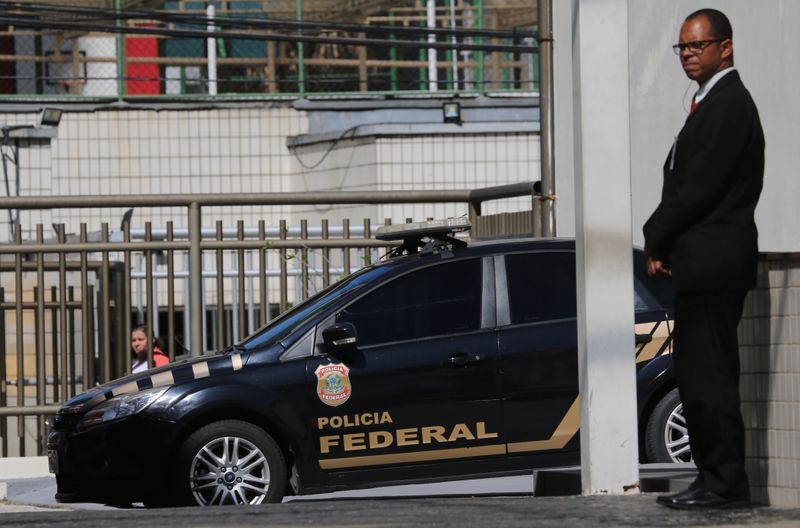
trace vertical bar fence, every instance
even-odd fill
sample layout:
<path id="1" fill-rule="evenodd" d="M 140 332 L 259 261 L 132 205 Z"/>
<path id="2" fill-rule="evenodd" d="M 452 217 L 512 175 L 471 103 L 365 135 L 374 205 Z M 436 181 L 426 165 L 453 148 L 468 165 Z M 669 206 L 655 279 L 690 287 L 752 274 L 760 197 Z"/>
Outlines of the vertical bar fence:
<path id="1" fill-rule="evenodd" d="M 374 230 L 371 218 L 354 224 L 345 218 L 335 225 L 324 219 L 316 226 L 303 219 L 295 226 L 282 219 L 278 226 L 245 226 L 241 220 L 229 228 L 217 221 L 213 228 L 203 228 L 201 211 L 204 206 L 391 203 L 436 203 L 461 202 L 469 204 L 474 237 L 501 230 L 531 233 L 539 215 L 524 210 L 503 221 L 479 215 L 482 201 L 529 195 L 534 205 L 538 198 L 533 184 L 525 183 L 478 190 L 329 193 L 280 193 L 259 195 L 89 196 L 0 198 L 0 207 L 18 209 L 79 208 L 155 206 L 169 207 L 182 206 L 188 210 L 188 227 L 155 228 L 147 221 L 142 229 L 133 229 L 126 220 L 119 230 L 111 231 L 105 222 L 98 233 L 89 233 L 85 224 L 80 225 L 79 235 L 67 236 L 64 224 L 57 225 L 54 239 L 45 239 L 43 225 L 36 225 L 33 240 L 23 240 L 23 226 L 16 224 L 13 243 L 0 245 L 0 375 L 0 452 L 4 457 L 42 454 L 46 418 L 71 396 L 131 372 L 130 336 L 132 325 L 146 322 L 149 338 L 156 337 L 171 360 L 225 348 L 292 306 L 289 299 L 300 302 L 362 266 L 378 261 L 393 245 L 373 238 Z M 148 339 L 148 356 L 152 362 L 153 340 Z"/>

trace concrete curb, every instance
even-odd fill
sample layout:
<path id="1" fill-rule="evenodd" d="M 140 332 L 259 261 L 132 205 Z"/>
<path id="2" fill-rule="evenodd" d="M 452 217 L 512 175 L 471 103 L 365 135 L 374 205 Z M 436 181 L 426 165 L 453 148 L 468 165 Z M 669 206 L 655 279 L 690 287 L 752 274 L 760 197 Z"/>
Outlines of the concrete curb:
<path id="1" fill-rule="evenodd" d="M 3 481 L 10 481 L 14 480 L 46 477 L 50 476 L 49 469 L 48 460 L 46 456 L 38 457 L 14 457 L 0 458 L 0 500 L 6 500 L 8 497 L 8 483 Z"/>
<path id="2" fill-rule="evenodd" d="M 640 464 L 639 475 L 640 480 L 639 491 L 646 493 L 658 492 L 659 493 L 680 491 L 688 487 L 694 480 L 697 474 L 697 467 L 692 463 L 658 463 L 654 464 Z M 534 471 L 534 495 L 538 497 L 573 496 L 581 494 L 581 466 L 570 467 L 546 469 Z"/>
<path id="3" fill-rule="evenodd" d="M 14 457 L 0 458 L 0 481 L 31 478 L 46 477 L 50 475 L 47 456 L 39 456 L 37 457 Z"/>

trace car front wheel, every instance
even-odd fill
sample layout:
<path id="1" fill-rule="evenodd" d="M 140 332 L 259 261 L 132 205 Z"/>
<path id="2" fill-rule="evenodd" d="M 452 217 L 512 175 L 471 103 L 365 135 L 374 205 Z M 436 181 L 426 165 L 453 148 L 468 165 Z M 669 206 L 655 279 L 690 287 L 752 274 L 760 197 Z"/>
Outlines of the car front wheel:
<path id="1" fill-rule="evenodd" d="M 692 457 L 689 440 L 689 433 L 683 413 L 683 409 L 678 390 L 676 387 L 670 391 L 658 402 L 650 416 L 647 424 L 645 438 L 645 448 L 648 461 L 661 463 L 680 462 L 692 462 Z"/>
<path id="2" fill-rule="evenodd" d="M 270 502 L 280 502 L 284 495 L 286 484 L 286 463 L 283 454 L 275 441 L 262 429 L 250 423 L 236 420 L 226 420 L 209 424 L 199 429 L 188 438 L 179 450 L 175 479 L 181 504 L 206 506 L 236 504 L 258 504 Z"/>

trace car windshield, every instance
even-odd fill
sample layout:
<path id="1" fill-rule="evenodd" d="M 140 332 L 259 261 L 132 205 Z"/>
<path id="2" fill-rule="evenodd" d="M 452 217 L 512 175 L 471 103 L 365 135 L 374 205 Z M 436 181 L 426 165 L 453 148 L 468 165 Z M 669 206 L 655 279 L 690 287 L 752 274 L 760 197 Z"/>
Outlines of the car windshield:
<path id="1" fill-rule="evenodd" d="M 377 266 L 364 268 L 319 292 L 305 301 L 280 315 L 279 317 L 268 323 L 248 338 L 237 345 L 239 349 L 251 350 L 271 345 L 283 340 L 310 317 L 318 313 L 344 294 L 372 282 L 390 269 L 388 266 Z"/>

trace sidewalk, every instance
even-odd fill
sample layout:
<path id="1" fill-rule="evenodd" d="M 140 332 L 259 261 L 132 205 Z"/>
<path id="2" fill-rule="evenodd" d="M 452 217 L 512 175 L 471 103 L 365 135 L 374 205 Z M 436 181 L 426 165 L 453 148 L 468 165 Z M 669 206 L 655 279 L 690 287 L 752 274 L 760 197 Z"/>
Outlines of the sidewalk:
<path id="1" fill-rule="evenodd" d="M 298 501 L 247 507 L 186 508 L 151 510 L 139 508 L 108 511 L 75 510 L 10 512 L 0 515 L 3 528 L 22 528 L 38 525 L 60 524 L 88 528 L 92 527 L 139 528 L 155 526 L 185 527 L 215 526 L 264 527 L 315 526 L 365 528 L 390 528 L 418 526 L 434 527 L 573 528 L 661 527 L 684 528 L 688 526 L 797 528 L 800 524 L 800 510 L 782 510 L 770 508 L 701 512 L 674 511 L 657 505 L 653 493 L 633 496 L 549 497 L 446 497 L 379 499 Z"/>
<path id="2" fill-rule="evenodd" d="M 79 524 L 83 527 L 98 526 L 209 526 L 223 524 L 227 526 L 293 526 L 306 524 L 345 527 L 449 526 L 485 526 L 555 528 L 593 527 L 678 527 L 693 526 L 797 528 L 800 524 L 800 509 L 790 510 L 763 507 L 741 510 L 698 512 L 673 511 L 655 503 L 656 492 L 627 496 L 553 496 L 574 492 L 579 479 L 579 468 L 540 471 L 535 478 L 528 475 L 426 484 L 397 486 L 288 498 L 284 503 L 251 507 L 185 508 L 150 510 L 139 507 L 121 509 L 95 504 L 57 504 L 54 499 L 55 481 L 53 476 L 10 480 L 4 483 L 9 500 L 0 500 L 0 523 L 4 528 L 54 523 Z M 643 491 L 665 491 L 684 487 L 693 478 L 691 466 L 658 465 L 641 467 Z"/>
<path id="3" fill-rule="evenodd" d="M 287 497 L 286 501 L 361 499 L 446 496 L 508 496 L 523 495 L 540 497 L 547 496 L 566 496 L 579 495 L 581 491 L 580 478 L 580 467 L 571 467 L 541 470 L 519 476 L 471 479 L 437 483 L 400 485 L 358 490 L 350 490 L 324 494 Z M 56 490 L 55 477 L 48 472 L 46 456 L 11 459 L 0 459 L 0 500 L 46 507 L 66 507 L 53 500 Z M 696 470 L 692 464 L 647 464 L 640 467 L 641 492 L 666 492 L 684 489 L 695 478 Z M 69 504 L 69 509 L 107 509 L 105 505 L 87 504 Z"/>
<path id="4" fill-rule="evenodd" d="M 54 511 L 69 511 L 71 508 L 57 504 L 54 498 L 56 487 L 55 478 L 49 471 L 47 456 L 37 457 L 12 457 L 0 458 L 0 514 L 41 511 L 47 512 Z M 87 505 L 92 509 L 105 508 L 101 505 Z"/>

